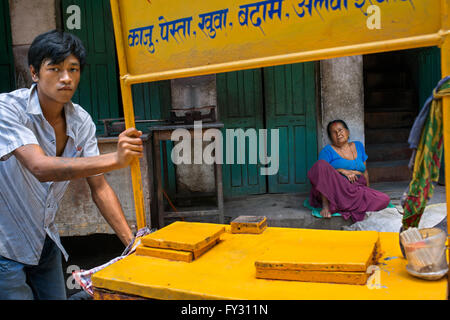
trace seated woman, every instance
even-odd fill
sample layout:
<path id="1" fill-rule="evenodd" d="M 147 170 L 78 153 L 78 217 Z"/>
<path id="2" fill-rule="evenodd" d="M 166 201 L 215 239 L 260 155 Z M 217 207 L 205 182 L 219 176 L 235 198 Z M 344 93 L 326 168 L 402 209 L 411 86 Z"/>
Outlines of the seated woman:
<path id="1" fill-rule="evenodd" d="M 366 211 L 378 211 L 387 207 L 390 200 L 389 196 L 373 189 L 369 188 L 369 183 L 368 172 L 366 168 L 366 161 L 368 157 L 365 152 L 363 144 L 359 141 L 349 142 L 349 129 L 345 122 L 341 120 L 334 120 L 329 123 L 327 127 L 327 132 L 331 141 L 331 145 L 327 145 L 321 150 L 318 160 L 308 172 L 308 177 L 312 185 L 309 200 L 310 204 L 314 207 L 322 207 L 321 213 L 322 217 L 331 218 L 331 213 L 340 212 L 345 220 L 351 217 L 354 222 L 363 220 Z"/>

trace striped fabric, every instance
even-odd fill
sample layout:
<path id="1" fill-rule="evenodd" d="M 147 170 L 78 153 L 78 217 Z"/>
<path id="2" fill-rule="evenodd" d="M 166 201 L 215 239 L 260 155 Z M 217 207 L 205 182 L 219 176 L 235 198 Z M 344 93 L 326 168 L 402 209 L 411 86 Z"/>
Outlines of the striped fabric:
<path id="1" fill-rule="evenodd" d="M 58 206 L 70 181 L 58 182 L 39 182 L 11 153 L 20 146 L 31 144 L 38 144 L 48 156 L 56 156 L 56 141 L 54 131 L 52 127 L 43 116 L 37 93 L 36 85 L 34 83 L 30 89 L 21 89 L 0 95 L 0 256 L 28 265 L 38 265 L 46 234 L 59 246 L 67 261 L 68 255 L 60 241 L 59 234 L 54 221 Z M 62 157 L 86 157 L 99 155 L 97 140 L 95 136 L 96 128 L 89 114 L 78 105 L 69 102 L 64 107 L 66 119 L 68 140 Z"/>
<path id="2" fill-rule="evenodd" d="M 446 77 L 440 81 L 433 93 L 433 99 L 428 99 L 431 104 L 428 116 L 425 120 L 414 161 L 414 166 L 412 179 L 409 185 L 407 196 L 403 204 L 404 213 L 402 225 L 405 230 L 411 227 L 418 227 L 422 215 L 426 206 L 427 201 L 432 197 L 434 190 L 434 185 L 438 182 L 443 150 L 443 126 L 442 103 L 442 97 L 446 95 L 450 95 L 450 78 Z"/>

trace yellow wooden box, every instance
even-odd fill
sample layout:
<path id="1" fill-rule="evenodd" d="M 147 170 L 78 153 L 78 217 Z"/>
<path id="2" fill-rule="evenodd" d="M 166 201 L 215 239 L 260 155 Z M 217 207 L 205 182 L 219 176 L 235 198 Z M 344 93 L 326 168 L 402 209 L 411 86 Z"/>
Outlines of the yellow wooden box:
<path id="1" fill-rule="evenodd" d="M 185 251 L 191 252 L 198 256 L 201 254 L 201 250 L 206 248 L 217 242 L 221 234 L 225 232 L 225 226 L 217 224 L 205 223 L 189 222 L 177 221 L 161 229 L 142 238 L 141 242 L 144 247 L 167 249 Z"/>
<path id="2" fill-rule="evenodd" d="M 376 264 L 381 250 L 379 242 L 378 232 L 367 232 L 363 233 L 355 234 L 353 241 L 348 241 L 348 234 L 344 233 L 330 234 L 330 237 L 325 239 L 304 240 L 293 247 L 292 242 L 288 243 L 282 239 L 275 242 L 274 247 L 255 261 L 256 273 L 256 277 L 262 279 L 293 280 L 298 281 L 319 282 L 362 285 L 366 283 L 370 273 L 366 273 L 369 266 Z M 290 244 L 289 250 L 282 250 L 282 248 Z"/>
<path id="3" fill-rule="evenodd" d="M 376 263 L 378 254 L 381 250 L 377 232 L 370 232 L 366 233 L 355 234 L 355 242 L 348 242 L 336 235 L 335 241 L 321 241 L 309 242 L 305 240 L 294 246 L 282 240 L 275 242 L 273 248 L 264 253 L 260 258 L 255 261 L 255 267 L 263 269 L 294 270 L 313 271 L 361 272 L 365 272 L 369 266 Z M 282 248 L 289 246 L 287 250 Z"/>
<path id="4" fill-rule="evenodd" d="M 188 251 L 177 250 L 158 248 L 147 247 L 142 245 L 136 248 L 136 255 L 154 257 L 167 259 L 177 261 L 191 262 L 196 259 L 197 259 L 213 247 L 219 242 L 219 238 L 216 238 L 205 246 L 200 249 L 196 250 L 192 252 Z"/>
<path id="5" fill-rule="evenodd" d="M 231 227 L 231 233 L 239 233 L 260 234 L 265 230 L 267 226 L 267 218 L 263 216 L 240 216 L 235 219 L 230 223 Z"/>

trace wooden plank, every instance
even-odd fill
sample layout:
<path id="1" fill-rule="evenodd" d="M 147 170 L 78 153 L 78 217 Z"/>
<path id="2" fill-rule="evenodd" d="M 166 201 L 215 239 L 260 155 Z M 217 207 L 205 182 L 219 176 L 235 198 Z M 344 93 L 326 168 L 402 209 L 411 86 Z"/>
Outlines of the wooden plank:
<path id="1" fill-rule="evenodd" d="M 179 250 L 190 251 L 194 252 L 195 251 L 204 248 L 219 237 L 225 231 L 225 227 L 221 225 L 206 223 L 187 222 L 177 221 L 168 226 L 142 238 L 142 244 L 149 247 L 164 248 Z"/>
<path id="2" fill-rule="evenodd" d="M 167 259 L 177 261 L 192 262 L 194 257 L 192 252 L 176 250 L 156 248 L 147 247 L 143 246 L 136 247 L 136 255 L 153 257 Z"/>
<path id="3" fill-rule="evenodd" d="M 256 268 L 256 278 L 260 279 L 283 280 L 300 281 L 307 282 L 330 283 L 358 285 L 362 285 L 366 284 L 368 278 L 371 275 L 363 272 L 336 272 L 314 271 L 283 270 L 269 269 L 264 269 Z"/>

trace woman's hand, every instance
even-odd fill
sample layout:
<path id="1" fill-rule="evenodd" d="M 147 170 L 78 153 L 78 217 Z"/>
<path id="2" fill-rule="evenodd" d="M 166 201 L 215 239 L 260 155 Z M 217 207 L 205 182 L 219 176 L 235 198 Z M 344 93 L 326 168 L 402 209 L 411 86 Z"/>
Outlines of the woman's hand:
<path id="1" fill-rule="evenodd" d="M 347 177 L 351 184 L 357 181 L 361 173 L 358 171 L 342 169 L 338 169 L 337 171 L 341 173 Z"/>

